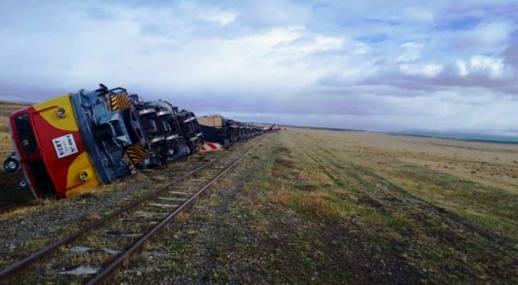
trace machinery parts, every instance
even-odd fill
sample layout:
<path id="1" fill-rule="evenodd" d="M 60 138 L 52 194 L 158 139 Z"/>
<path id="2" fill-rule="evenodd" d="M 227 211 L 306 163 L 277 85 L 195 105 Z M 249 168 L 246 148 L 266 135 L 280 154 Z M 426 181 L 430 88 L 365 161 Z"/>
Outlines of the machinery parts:
<path id="1" fill-rule="evenodd" d="M 135 132 L 135 142 L 138 143 L 140 150 L 146 153 L 146 158 L 138 161 L 134 161 L 138 167 L 153 167 L 165 165 L 180 158 L 187 156 L 190 152 L 183 136 L 182 130 L 179 122 L 177 109 L 167 102 L 163 101 L 142 101 L 136 96 L 132 96 L 132 102 L 130 112 L 131 123 Z"/>

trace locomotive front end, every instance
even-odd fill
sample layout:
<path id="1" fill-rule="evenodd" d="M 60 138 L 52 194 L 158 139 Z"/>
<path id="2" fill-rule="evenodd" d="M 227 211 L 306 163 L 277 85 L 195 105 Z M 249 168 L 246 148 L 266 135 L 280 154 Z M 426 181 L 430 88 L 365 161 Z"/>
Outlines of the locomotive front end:
<path id="1" fill-rule="evenodd" d="M 15 149 L 15 154 L 9 157 L 4 165 L 9 164 L 14 165 L 15 160 L 23 172 L 27 183 L 35 197 L 45 197 L 54 196 L 58 198 L 63 198 L 75 191 L 85 188 L 96 186 L 99 182 L 95 171 L 86 151 L 84 143 L 79 132 L 79 128 L 76 122 L 71 101 L 71 93 L 18 111 L 10 115 L 10 129 Z M 11 172 L 18 169 L 9 168 Z"/>
<path id="2" fill-rule="evenodd" d="M 129 165 L 121 159 L 123 154 L 123 148 L 131 143 L 119 111 L 112 111 L 106 101 L 105 91 L 99 90 L 89 92 L 82 90 L 76 93 L 64 95 L 17 111 L 9 116 L 9 126 L 15 150 L 4 162 L 4 167 L 7 172 L 23 171 L 26 183 L 36 198 L 54 197 L 60 199 L 99 185 L 109 183 L 130 174 Z"/>

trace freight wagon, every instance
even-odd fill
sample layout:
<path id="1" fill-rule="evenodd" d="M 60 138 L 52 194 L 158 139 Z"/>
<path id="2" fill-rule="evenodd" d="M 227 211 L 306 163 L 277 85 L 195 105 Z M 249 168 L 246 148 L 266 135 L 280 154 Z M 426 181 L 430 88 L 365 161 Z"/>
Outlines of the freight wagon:
<path id="1" fill-rule="evenodd" d="M 263 133 L 262 128 L 232 120 L 226 119 L 222 116 L 218 115 L 210 115 L 208 116 L 201 116 L 197 118 L 204 138 L 206 141 L 218 143 L 222 144 L 226 148 L 230 147 L 231 144 L 244 140 Z"/>

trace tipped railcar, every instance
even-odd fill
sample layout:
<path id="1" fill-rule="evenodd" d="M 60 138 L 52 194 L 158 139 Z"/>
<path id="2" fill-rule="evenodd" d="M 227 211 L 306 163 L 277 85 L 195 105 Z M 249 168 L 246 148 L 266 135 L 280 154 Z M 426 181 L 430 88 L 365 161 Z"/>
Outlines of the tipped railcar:
<path id="1" fill-rule="evenodd" d="M 212 115 L 208 116 L 201 116 L 197 118 L 204 138 L 206 141 L 218 143 L 222 144 L 226 148 L 237 142 L 245 140 L 263 133 L 264 132 L 262 128 L 257 126 L 240 122 L 233 120 L 227 119 L 219 115 Z"/>
<path id="2" fill-rule="evenodd" d="M 202 133 L 201 128 L 195 114 L 191 112 L 184 109 L 178 112 L 178 120 L 183 134 L 186 139 L 186 143 L 191 153 L 195 153 L 199 151 L 200 147 L 204 142 L 204 138 Z"/>
<path id="3" fill-rule="evenodd" d="M 107 184 L 133 174 L 135 167 L 152 167 L 164 165 L 196 151 L 203 140 L 199 127 L 193 113 L 184 110 L 180 111 L 169 103 L 164 101 L 142 101 L 138 95 L 130 94 L 123 88 L 108 89 L 102 84 L 99 89 L 92 91 L 81 90 L 18 110 L 10 115 L 9 126 L 15 150 L 4 162 L 4 167 L 7 172 L 23 171 L 27 183 L 35 197 L 49 197 L 64 198 L 100 184 Z"/>

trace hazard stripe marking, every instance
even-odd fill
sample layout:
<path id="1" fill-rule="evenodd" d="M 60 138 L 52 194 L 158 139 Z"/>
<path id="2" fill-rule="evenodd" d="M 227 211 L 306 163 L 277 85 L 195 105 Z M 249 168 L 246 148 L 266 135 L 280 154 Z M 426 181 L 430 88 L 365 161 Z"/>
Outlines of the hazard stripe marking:
<path id="1" fill-rule="evenodd" d="M 111 108 L 113 111 L 118 110 L 125 110 L 129 109 L 131 105 L 131 101 L 129 95 L 125 94 L 119 94 L 121 95 L 111 96 L 110 98 Z"/>
<path id="2" fill-rule="evenodd" d="M 200 152 L 216 151 L 224 149 L 222 148 L 224 147 L 220 144 L 218 143 L 214 143 L 208 142 L 204 144 L 200 147 Z"/>
<path id="3" fill-rule="evenodd" d="M 130 159 L 134 164 L 138 164 L 144 160 L 148 158 L 148 154 L 143 148 L 140 144 L 136 144 L 127 148 L 127 152 L 128 156 Z"/>

